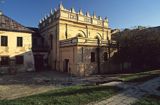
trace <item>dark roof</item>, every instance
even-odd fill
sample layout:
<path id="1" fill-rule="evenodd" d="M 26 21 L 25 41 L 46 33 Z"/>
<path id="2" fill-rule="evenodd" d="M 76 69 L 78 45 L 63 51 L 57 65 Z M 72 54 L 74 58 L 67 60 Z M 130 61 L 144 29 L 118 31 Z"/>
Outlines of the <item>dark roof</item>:
<path id="1" fill-rule="evenodd" d="M 35 27 L 26 27 L 29 29 L 37 33 L 39 32 L 39 29 Z"/>
<path id="2" fill-rule="evenodd" d="M 0 30 L 10 31 L 23 32 L 32 33 L 33 31 L 25 27 L 14 20 L 2 14 L 0 14 Z"/>
<path id="3" fill-rule="evenodd" d="M 32 27 L 26 27 L 29 29 L 33 31 L 33 32 L 32 36 L 35 37 L 42 37 L 38 28 Z"/>

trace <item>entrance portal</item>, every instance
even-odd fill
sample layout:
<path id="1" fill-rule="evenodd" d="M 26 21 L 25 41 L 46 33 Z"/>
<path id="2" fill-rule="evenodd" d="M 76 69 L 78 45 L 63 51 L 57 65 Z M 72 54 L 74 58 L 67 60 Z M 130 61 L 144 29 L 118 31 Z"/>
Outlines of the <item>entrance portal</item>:
<path id="1" fill-rule="evenodd" d="M 69 59 L 64 59 L 63 66 L 63 71 L 65 72 L 69 72 Z"/>
<path id="2" fill-rule="evenodd" d="M 39 54 L 34 56 L 35 62 L 35 67 L 36 71 L 42 71 L 44 68 L 44 61 L 43 63 L 44 59 L 43 61 L 43 55 Z"/>

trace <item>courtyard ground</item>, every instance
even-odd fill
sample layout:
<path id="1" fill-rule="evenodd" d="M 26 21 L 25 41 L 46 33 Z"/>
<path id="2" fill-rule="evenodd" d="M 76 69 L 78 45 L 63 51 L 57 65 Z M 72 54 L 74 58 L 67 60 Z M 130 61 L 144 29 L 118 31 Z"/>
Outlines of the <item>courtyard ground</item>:
<path id="1" fill-rule="evenodd" d="M 45 72 L 37 72 L 23 73 L 19 73 L 15 75 L 6 75 L 0 76 L 0 99 L 13 99 L 17 98 L 31 95 L 41 93 L 46 92 L 50 90 L 53 90 L 60 87 L 60 84 L 62 84 L 69 80 L 70 76 L 66 74 L 53 71 L 49 71 Z"/>
<path id="2" fill-rule="evenodd" d="M 120 90 L 119 88 L 110 86 L 90 86 L 76 85 L 78 86 L 63 87 L 65 88 L 50 91 L 40 94 L 30 96 L 26 97 L 24 97 L 12 100 L 0 100 L 0 105 L 84 105 L 91 102 L 96 101 L 101 101 L 103 99 L 109 98 L 114 95 L 118 93 Z"/>
<path id="3" fill-rule="evenodd" d="M 37 94 L 53 91 L 58 91 L 54 89 L 58 89 L 60 88 L 64 89 L 65 86 L 76 85 L 83 85 L 90 86 L 99 85 L 99 86 L 103 85 L 115 87 L 123 88 L 123 89 L 130 93 L 134 91 L 136 92 L 131 94 L 136 94 L 141 93 L 140 90 L 142 89 L 138 90 L 135 86 L 139 86 L 143 84 L 144 82 L 159 76 L 160 72 L 160 70 L 156 70 L 154 71 L 144 72 L 140 73 L 128 74 L 123 74 L 103 75 L 95 75 L 87 77 L 77 77 L 69 75 L 64 73 L 60 73 L 55 71 L 39 72 L 38 73 L 34 72 L 26 73 L 21 73 L 14 75 L 4 75 L 0 76 L 0 100 L 6 99 L 8 100 L 12 100 L 23 97 L 25 98 L 21 98 L 25 100 L 26 95 L 27 96 L 31 96 Z M 92 98 L 92 94 L 88 94 L 87 92 L 87 97 L 93 101 Z M 102 96 L 106 96 L 107 97 L 112 95 L 107 94 L 105 95 L 103 94 L 105 89 L 103 90 L 102 91 Z M 122 93 L 122 96 L 118 96 L 124 98 L 123 95 Z M 160 86 L 156 88 L 159 90 Z M 125 97 L 126 99 L 130 99 L 126 98 L 131 96 L 129 96 Z M 160 85 L 159 81 L 158 83 L 158 86 Z M 116 96 L 113 96 L 113 98 L 116 97 Z M 155 94 L 157 93 L 159 92 L 155 92 Z M 76 95 L 76 93 L 72 95 Z M 143 87 L 147 87 L 147 84 L 146 86 Z M 153 87 L 148 87 L 151 88 Z M 145 91 L 147 90 L 142 90 Z"/>
<path id="4" fill-rule="evenodd" d="M 97 75 L 89 77 L 78 77 L 72 76 L 68 74 L 54 71 L 47 71 L 45 72 L 34 72 L 22 73 L 18 73 L 14 75 L 0 75 L 0 99 L 13 99 L 28 96 L 40 93 L 46 92 L 50 90 L 53 90 L 58 88 L 62 88 L 66 86 L 76 85 L 83 84 L 93 84 L 100 81 L 102 77 L 98 75 L 97 77 Z M 112 80 L 117 77 L 108 76 L 103 79 L 104 81 L 108 81 Z M 95 81 L 96 80 L 98 81 Z"/>

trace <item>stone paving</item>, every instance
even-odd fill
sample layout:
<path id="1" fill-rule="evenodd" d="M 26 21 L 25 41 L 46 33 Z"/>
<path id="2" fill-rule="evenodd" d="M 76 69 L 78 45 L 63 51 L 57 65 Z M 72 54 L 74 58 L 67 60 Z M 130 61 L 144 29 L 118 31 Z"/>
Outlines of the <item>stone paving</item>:
<path id="1" fill-rule="evenodd" d="M 146 94 L 152 94 L 160 96 L 160 91 L 157 90 L 157 89 L 160 85 L 160 77 L 153 79 L 146 82 L 140 85 L 136 86 L 127 86 L 128 89 L 127 90 L 123 92 L 108 99 L 102 101 L 100 102 L 87 104 L 90 105 L 130 105 L 139 99 Z M 121 87 L 120 84 L 115 83 L 116 85 Z"/>

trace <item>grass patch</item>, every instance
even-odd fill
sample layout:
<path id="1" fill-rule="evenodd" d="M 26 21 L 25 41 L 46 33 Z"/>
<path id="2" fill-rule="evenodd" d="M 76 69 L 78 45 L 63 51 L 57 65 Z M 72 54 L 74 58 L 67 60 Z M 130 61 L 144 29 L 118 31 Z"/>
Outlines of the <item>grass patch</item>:
<path id="1" fill-rule="evenodd" d="M 132 105 L 160 105 L 160 97 L 158 96 L 150 95 L 152 96 L 146 96 L 146 97 L 141 99 Z"/>
<path id="2" fill-rule="evenodd" d="M 120 76 L 120 80 L 124 81 L 125 82 L 144 82 L 153 78 L 160 76 L 160 71 L 148 71 L 150 72 L 145 72 L 130 74 L 128 74 Z"/>
<path id="3" fill-rule="evenodd" d="M 11 100 L 0 100 L 0 105 L 82 105 L 95 101 L 99 101 L 110 97 L 120 91 L 120 89 L 116 87 L 100 86 L 72 86 L 74 87 L 69 87 L 55 90 L 51 91 L 41 94 L 31 96 L 17 99 Z"/>

